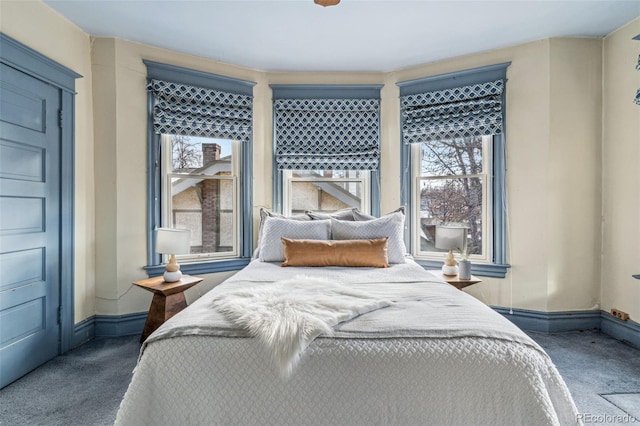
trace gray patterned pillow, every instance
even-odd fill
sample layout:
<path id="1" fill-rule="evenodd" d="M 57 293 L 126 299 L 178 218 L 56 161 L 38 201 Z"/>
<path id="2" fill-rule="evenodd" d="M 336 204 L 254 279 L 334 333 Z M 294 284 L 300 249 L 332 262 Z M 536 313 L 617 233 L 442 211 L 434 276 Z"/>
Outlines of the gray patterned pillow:
<path id="1" fill-rule="evenodd" d="M 363 213 L 356 209 L 356 210 L 353 211 L 354 220 L 357 221 L 365 221 L 372 220 L 376 219 L 376 217 Z M 404 215 L 405 214 L 405 210 L 404 206 L 402 206 L 397 209 L 391 212 L 384 216 L 381 217 L 383 217 L 399 212 L 403 214 Z"/>
<path id="2" fill-rule="evenodd" d="M 259 248 L 259 259 L 263 262 L 282 262 L 284 258 L 283 244 L 281 238 L 302 239 L 329 240 L 331 235 L 331 220 L 299 221 L 281 218 L 267 217 L 264 222 L 262 236 Z"/>
<path id="3" fill-rule="evenodd" d="M 262 238 L 264 222 L 267 217 L 274 217 L 286 219 L 290 220 L 303 221 L 310 221 L 312 218 L 306 214 L 302 214 L 290 216 L 285 216 L 275 212 L 270 211 L 264 208 L 260 208 L 260 220 L 258 234 L 258 239 L 255 251 L 251 259 L 255 259 L 259 258 L 259 251 L 260 245 Z"/>
<path id="4" fill-rule="evenodd" d="M 312 220 L 321 220 L 333 218 L 340 220 L 354 221 L 354 212 L 358 209 L 354 208 L 348 208 L 339 210 L 329 213 L 321 212 L 305 211 L 305 214 L 309 216 Z"/>
<path id="5" fill-rule="evenodd" d="M 339 240 L 368 239 L 374 239 L 388 237 L 388 257 L 389 263 L 405 263 L 406 248 L 404 242 L 404 213 L 398 211 L 379 218 L 365 221 L 342 221 L 331 218 L 331 227 L 332 239 Z"/>

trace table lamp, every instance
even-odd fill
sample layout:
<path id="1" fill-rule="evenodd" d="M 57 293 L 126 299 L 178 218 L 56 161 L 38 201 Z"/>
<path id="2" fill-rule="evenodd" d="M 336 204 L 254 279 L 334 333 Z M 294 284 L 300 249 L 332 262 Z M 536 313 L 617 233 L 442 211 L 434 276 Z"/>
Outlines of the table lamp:
<path id="1" fill-rule="evenodd" d="M 157 228 L 156 233 L 156 243 L 155 247 L 157 253 L 170 255 L 170 260 L 166 267 L 163 277 L 165 282 L 175 282 L 180 280 L 182 276 L 179 265 L 176 261 L 175 254 L 187 254 L 190 250 L 190 229 Z"/>
<path id="2" fill-rule="evenodd" d="M 457 263 L 453 254 L 453 250 L 460 249 L 460 250 L 464 249 L 467 237 L 467 228 L 461 227 L 436 226 L 435 243 L 435 247 L 438 249 L 448 250 L 442 269 L 442 273 L 445 275 L 458 275 L 458 270 Z"/>

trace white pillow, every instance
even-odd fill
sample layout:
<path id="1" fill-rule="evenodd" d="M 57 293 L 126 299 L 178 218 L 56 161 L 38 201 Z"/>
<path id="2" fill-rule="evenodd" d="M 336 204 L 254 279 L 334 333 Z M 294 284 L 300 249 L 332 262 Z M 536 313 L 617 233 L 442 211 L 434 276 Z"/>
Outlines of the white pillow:
<path id="1" fill-rule="evenodd" d="M 306 239 L 329 240 L 331 235 L 331 220 L 326 220 L 300 221 L 281 218 L 270 217 L 266 217 L 263 226 L 259 249 L 259 259 L 263 262 L 280 262 L 284 261 L 284 255 L 282 237 L 293 239 Z"/>
<path id="2" fill-rule="evenodd" d="M 404 213 L 399 211 L 384 216 L 380 218 L 364 221 L 342 221 L 331 218 L 331 227 L 332 239 L 337 240 L 370 239 L 374 239 L 388 237 L 388 257 L 389 263 L 405 263 L 406 248 L 404 242 Z"/>

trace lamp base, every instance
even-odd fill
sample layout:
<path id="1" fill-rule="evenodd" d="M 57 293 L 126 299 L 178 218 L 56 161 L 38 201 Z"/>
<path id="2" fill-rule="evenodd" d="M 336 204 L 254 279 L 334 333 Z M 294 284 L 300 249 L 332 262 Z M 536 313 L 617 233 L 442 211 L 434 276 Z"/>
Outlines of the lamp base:
<path id="1" fill-rule="evenodd" d="M 442 266 L 442 271 L 443 275 L 454 276 L 458 275 L 458 267 L 454 265 L 455 266 L 447 265 L 446 264 Z"/>
<path id="2" fill-rule="evenodd" d="M 175 282 L 180 280 L 182 276 L 182 274 L 180 270 L 173 272 L 169 271 L 165 271 L 163 275 L 164 281 L 167 282 Z"/>

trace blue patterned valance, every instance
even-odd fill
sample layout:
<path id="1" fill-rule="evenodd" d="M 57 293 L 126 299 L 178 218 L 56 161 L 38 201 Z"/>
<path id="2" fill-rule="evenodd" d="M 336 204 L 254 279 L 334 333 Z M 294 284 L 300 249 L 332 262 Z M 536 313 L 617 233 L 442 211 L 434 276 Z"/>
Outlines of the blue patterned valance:
<path id="1" fill-rule="evenodd" d="M 278 169 L 309 170 L 377 170 L 379 163 L 379 99 L 274 99 L 274 106 L 276 146 L 276 160 Z"/>
<path id="2" fill-rule="evenodd" d="M 159 134 L 175 134 L 179 135 L 213 137 L 249 142 L 251 138 L 252 124 L 252 96 L 244 95 L 165 81 L 152 78 L 146 89 L 154 95 L 153 117 L 154 131 Z"/>
<path id="3" fill-rule="evenodd" d="M 419 143 L 428 141 L 495 134 L 501 133 L 503 120 L 502 107 L 502 95 L 504 88 L 504 80 L 497 80 L 482 83 L 403 96 L 401 98 L 402 130 L 404 143 Z"/>

